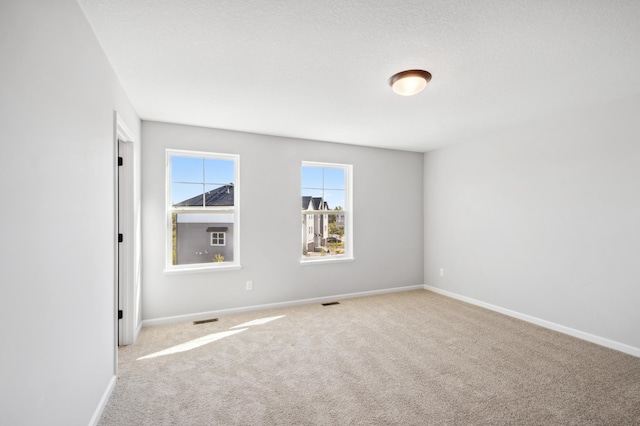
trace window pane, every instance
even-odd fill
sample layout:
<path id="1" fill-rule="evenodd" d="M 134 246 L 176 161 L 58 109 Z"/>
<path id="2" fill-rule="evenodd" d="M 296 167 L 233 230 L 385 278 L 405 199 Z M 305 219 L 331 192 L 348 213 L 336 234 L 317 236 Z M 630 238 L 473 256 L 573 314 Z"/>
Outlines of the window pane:
<path id="1" fill-rule="evenodd" d="M 322 196 L 322 190 L 308 190 L 303 189 L 302 194 L 302 210 L 317 210 L 321 208 L 323 199 Z"/>
<path id="2" fill-rule="evenodd" d="M 188 214 L 174 214 L 173 229 L 173 253 L 172 257 L 174 265 L 226 262 L 232 262 L 234 258 L 233 240 L 235 223 L 235 215 L 231 214 L 199 213 L 190 213 Z M 211 244 L 220 244 L 215 247 Z"/>
<path id="3" fill-rule="evenodd" d="M 318 167 L 314 167 L 302 166 L 302 188 L 323 188 L 323 175 L 322 168 Z"/>
<path id="4" fill-rule="evenodd" d="M 208 184 L 204 186 L 206 191 L 205 196 L 206 202 L 206 206 L 211 207 L 217 207 L 234 206 L 234 185 L 230 184 L 222 185 L 210 185 Z"/>
<path id="5" fill-rule="evenodd" d="M 322 198 L 323 193 L 322 189 L 311 189 L 303 188 L 302 191 L 302 196 L 318 197 Z"/>
<path id="6" fill-rule="evenodd" d="M 344 210 L 345 202 L 345 190 L 324 190 L 324 199 L 326 202 L 329 210 L 334 210 L 337 208 Z"/>
<path id="7" fill-rule="evenodd" d="M 171 204 L 175 206 L 186 207 L 203 206 L 203 185 L 200 183 L 196 184 L 190 183 L 171 183 Z"/>
<path id="8" fill-rule="evenodd" d="M 307 258 L 333 256 L 341 255 L 345 254 L 345 242 L 344 214 L 336 213 L 326 214 L 302 215 L 302 251 L 303 257 Z"/>
<path id="9" fill-rule="evenodd" d="M 343 169 L 333 168 L 324 168 L 324 189 L 345 189 L 345 172 Z"/>
<path id="10" fill-rule="evenodd" d="M 216 159 L 204 159 L 204 179 L 205 183 L 222 185 L 223 184 L 230 184 L 234 183 L 234 161 L 230 160 Z"/>
<path id="11" fill-rule="evenodd" d="M 202 183 L 203 179 L 203 158 L 172 156 L 171 159 L 171 182 L 181 182 Z"/>

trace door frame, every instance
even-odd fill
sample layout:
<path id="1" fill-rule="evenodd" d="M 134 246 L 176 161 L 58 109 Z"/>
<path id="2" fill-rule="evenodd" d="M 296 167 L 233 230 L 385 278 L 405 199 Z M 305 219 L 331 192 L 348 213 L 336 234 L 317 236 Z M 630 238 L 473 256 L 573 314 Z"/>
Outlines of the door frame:
<path id="1" fill-rule="evenodd" d="M 139 239 L 136 232 L 135 203 L 135 172 L 136 166 L 134 154 L 134 147 L 135 141 L 133 135 L 117 112 L 114 112 L 114 163 L 115 231 L 114 240 L 115 244 L 114 253 L 115 262 L 114 279 L 114 314 L 115 328 L 114 345 L 116 353 L 116 369 L 117 367 L 117 346 L 135 343 L 139 331 L 137 326 L 139 317 L 139 300 L 135 297 L 139 292 L 139 267 L 135 261 L 141 257 L 136 254 L 136 248 L 139 244 Z M 123 241 L 119 244 L 118 237 L 119 232 L 124 235 Z M 118 310 L 122 310 L 122 319 L 118 320 Z M 119 157 L 123 158 L 123 165 L 119 167 Z"/>

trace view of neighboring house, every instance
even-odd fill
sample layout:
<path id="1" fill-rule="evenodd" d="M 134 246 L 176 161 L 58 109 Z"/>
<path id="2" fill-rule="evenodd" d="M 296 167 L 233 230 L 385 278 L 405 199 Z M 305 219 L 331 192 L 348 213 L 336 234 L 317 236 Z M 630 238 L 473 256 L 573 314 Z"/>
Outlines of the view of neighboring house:
<path id="1" fill-rule="evenodd" d="M 200 212 L 196 213 L 175 213 L 175 257 L 174 262 L 179 265 L 184 264 L 205 263 L 223 260 L 228 261 L 233 261 L 234 221 L 233 213 Z M 327 245 L 329 234 L 329 204 L 320 197 L 302 196 L 302 210 L 307 212 L 326 211 L 328 214 L 303 214 L 302 225 L 303 253 L 321 252 Z M 193 207 L 228 207 L 234 206 L 234 184 L 227 184 L 210 191 L 175 204 L 174 208 Z M 335 214 L 336 225 L 339 229 L 344 227 L 344 214 Z"/>
<path id="2" fill-rule="evenodd" d="M 345 215 L 343 214 L 337 214 L 336 217 L 336 225 L 337 229 L 344 229 L 345 223 Z"/>
<path id="3" fill-rule="evenodd" d="M 303 249 L 303 253 L 312 252 L 319 250 L 326 245 L 326 239 L 328 235 L 328 224 L 329 226 L 328 214 L 304 214 L 302 221 Z M 330 211 L 327 201 L 323 201 L 321 197 L 302 196 L 302 211 Z"/>
<path id="4" fill-rule="evenodd" d="M 176 264 L 206 263 L 224 260 L 225 261 L 233 261 L 234 223 L 234 215 L 230 213 L 177 213 L 175 221 L 176 239 L 175 237 Z M 204 206 L 209 207 L 229 207 L 234 205 L 234 184 L 228 184 L 173 205 L 177 208 L 186 207 L 202 207 L 204 198 Z"/>

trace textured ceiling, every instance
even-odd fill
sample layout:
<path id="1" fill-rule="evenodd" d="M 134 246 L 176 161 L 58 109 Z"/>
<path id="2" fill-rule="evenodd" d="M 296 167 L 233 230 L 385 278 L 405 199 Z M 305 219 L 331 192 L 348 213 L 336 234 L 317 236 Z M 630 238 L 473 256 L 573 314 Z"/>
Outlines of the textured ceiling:
<path id="1" fill-rule="evenodd" d="M 144 119 L 326 141 L 417 151 L 425 151 L 522 122 L 543 118 L 564 111 L 640 93 L 640 1 L 566 0 L 442 1 L 420 0 L 78 0 L 139 115 Z M 414 68 L 427 69 L 434 77 L 425 91 L 411 98 L 393 94 L 386 82 L 397 71 Z"/>

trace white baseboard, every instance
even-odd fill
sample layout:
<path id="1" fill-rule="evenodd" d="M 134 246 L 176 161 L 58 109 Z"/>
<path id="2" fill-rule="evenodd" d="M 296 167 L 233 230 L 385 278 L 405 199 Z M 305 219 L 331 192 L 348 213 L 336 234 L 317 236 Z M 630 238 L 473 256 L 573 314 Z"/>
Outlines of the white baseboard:
<path id="1" fill-rule="evenodd" d="M 204 312 L 182 315 L 143 320 L 141 325 L 145 327 L 177 322 L 198 320 L 220 316 L 247 312 L 290 307 L 316 303 L 324 303 L 338 300 L 362 297 L 412 290 L 424 289 L 424 285 L 416 285 L 414 286 L 409 286 L 345 294 L 328 296 L 267 304 L 257 305 Z"/>
<path id="2" fill-rule="evenodd" d="M 640 348 L 635 347 L 588 333 L 548 321 L 494 305 L 465 296 L 425 284 L 424 289 L 455 299 L 478 306 L 509 316 L 531 323 L 556 331 L 593 343 L 635 356 L 640 358 Z"/>
<path id="3" fill-rule="evenodd" d="M 104 409 L 107 404 L 115 386 L 117 378 L 114 374 L 109 382 L 105 391 L 89 423 L 89 426 L 96 426 L 100 419 Z"/>

